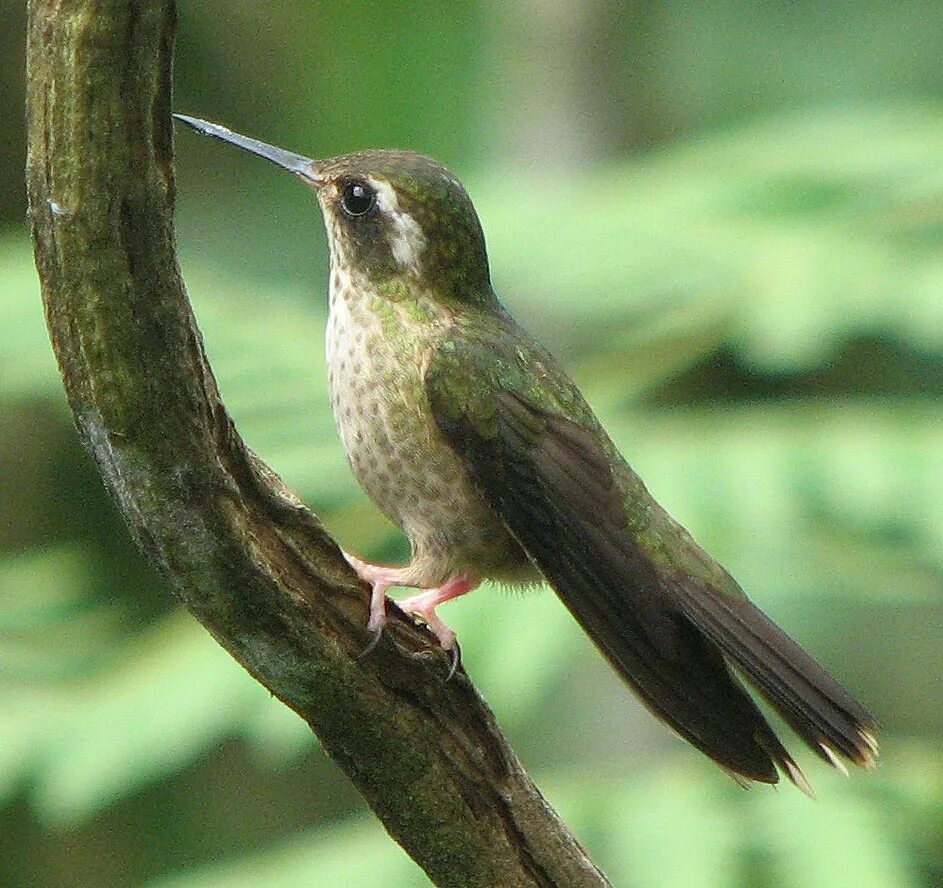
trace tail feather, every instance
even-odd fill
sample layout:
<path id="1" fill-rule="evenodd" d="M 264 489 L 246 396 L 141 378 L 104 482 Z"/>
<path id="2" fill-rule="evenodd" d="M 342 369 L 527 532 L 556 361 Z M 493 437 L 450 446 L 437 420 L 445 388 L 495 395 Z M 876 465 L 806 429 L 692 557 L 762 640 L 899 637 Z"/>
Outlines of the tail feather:
<path id="1" fill-rule="evenodd" d="M 783 632 L 746 599 L 739 587 L 650 496 L 639 478 L 620 457 L 574 389 L 568 389 L 578 421 L 535 405 L 522 395 L 496 384 L 494 399 L 495 421 L 483 435 L 480 423 L 457 411 L 444 383 L 455 359 L 450 351 L 449 362 L 427 372 L 427 388 L 440 430 L 462 456 L 483 495 L 616 670 L 655 714 L 729 772 L 742 779 L 776 783 L 782 771 L 805 792 L 812 793 L 803 775 L 739 680 L 737 671 L 754 684 L 819 756 L 838 766 L 843 758 L 868 766 L 875 762 L 874 718 Z M 475 363 L 472 369 L 487 376 L 487 370 Z"/>
<path id="2" fill-rule="evenodd" d="M 840 755 L 864 767 L 874 767 L 878 749 L 873 732 L 877 725 L 875 718 L 792 639 L 747 598 L 735 598 L 699 584 L 697 588 L 680 589 L 680 606 L 684 614 L 712 641 L 760 691 L 786 721 L 824 761 L 841 769 Z"/>
<path id="3" fill-rule="evenodd" d="M 802 791 L 813 796 L 811 787 L 799 767 L 729 667 L 719 646 L 680 613 L 662 612 L 671 625 L 654 628 L 642 610 L 625 607 L 625 590 L 573 558 L 562 556 L 557 566 L 560 574 L 568 578 L 565 587 L 556 587 L 561 599 L 623 679 L 634 689 L 648 709 L 725 769 L 737 780 L 778 783 L 778 768 Z M 580 589 L 580 595 L 569 594 L 574 585 Z"/>
<path id="4" fill-rule="evenodd" d="M 555 522 L 554 538 L 559 544 L 542 560 L 561 599 L 624 680 L 637 692 L 648 709 L 732 774 L 758 782 L 777 783 L 780 770 L 802 791 L 814 797 L 810 784 L 730 667 L 734 667 L 754 684 L 819 756 L 831 764 L 841 755 L 863 765 L 873 764 L 875 751 L 869 729 L 875 720 L 804 651 L 735 588 L 737 595 L 720 592 L 690 574 L 675 584 L 640 551 L 606 538 L 594 540 L 598 557 L 590 562 L 583 556 L 579 538 L 586 529 L 552 506 L 541 518 Z"/>

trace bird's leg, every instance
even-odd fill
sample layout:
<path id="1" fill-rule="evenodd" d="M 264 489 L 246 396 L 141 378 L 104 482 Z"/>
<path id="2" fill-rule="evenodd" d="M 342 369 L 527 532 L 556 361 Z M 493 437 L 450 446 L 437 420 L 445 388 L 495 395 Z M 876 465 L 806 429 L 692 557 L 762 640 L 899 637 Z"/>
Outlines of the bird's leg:
<path id="1" fill-rule="evenodd" d="M 359 578 L 371 586 L 370 614 L 366 628 L 374 633 L 374 637 L 360 656 L 365 656 L 375 647 L 380 638 L 387 620 L 386 611 L 386 592 L 390 587 L 404 584 L 408 568 L 395 567 L 387 565 L 380 565 L 364 561 L 344 551 L 344 557 L 354 570 Z"/>
<path id="2" fill-rule="evenodd" d="M 400 609 L 409 614 L 420 618 L 435 636 L 443 649 L 452 655 L 452 663 L 447 680 L 455 673 L 460 661 L 460 653 L 455 633 L 436 615 L 435 610 L 438 605 L 465 594 L 478 586 L 480 581 L 466 572 L 462 572 L 452 576 L 443 584 L 397 602 Z"/>
<path id="3" fill-rule="evenodd" d="M 452 655 L 452 664 L 447 678 L 452 677 L 460 662 L 460 653 L 455 633 L 434 612 L 438 605 L 465 594 L 478 586 L 481 581 L 465 572 L 461 572 L 452 576 L 443 584 L 397 602 L 400 609 L 412 616 L 419 617 L 436 637 L 443 649 Z M 360 655 L 364 656 L 371 652 L 378 642 L 387 620 L 386 611 L 386 592 L 391 587 L 423 588 L 408 580 L 409 568 L 380 565 L 364 561 L 344 551 L 344 556 L 359 578 L 371 586 L 370 616 L 366 627 L 375 636 Z"/>

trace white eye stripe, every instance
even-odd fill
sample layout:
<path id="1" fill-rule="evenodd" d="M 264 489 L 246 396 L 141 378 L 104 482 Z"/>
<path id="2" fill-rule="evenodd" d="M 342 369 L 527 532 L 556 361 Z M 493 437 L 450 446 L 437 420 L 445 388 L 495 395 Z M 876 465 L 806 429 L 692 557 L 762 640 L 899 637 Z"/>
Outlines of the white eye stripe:
<path id="1" fill-rule="evenodd" d="M 367 181 L 376 193 L 378 205 L 381 211 L 390 214 L 398 212 L 398 197 L 395 191 L 389 182 L 371 177 L 368 177 Z"/>
<path id="2" fill-rule="evenodd" d="M 398 198 L 394 189 L 389 182 L 371 177 L 367 180 L 377 194 L 377 205 L 381 213 L 389 219 L 392 225 L 390 245 L 394 258 L 399 265 L 418 274 L 420 270 L 420 257 L 426 246 L 426 239 L 421 227 L 411 215 L 399 210 Z"/>

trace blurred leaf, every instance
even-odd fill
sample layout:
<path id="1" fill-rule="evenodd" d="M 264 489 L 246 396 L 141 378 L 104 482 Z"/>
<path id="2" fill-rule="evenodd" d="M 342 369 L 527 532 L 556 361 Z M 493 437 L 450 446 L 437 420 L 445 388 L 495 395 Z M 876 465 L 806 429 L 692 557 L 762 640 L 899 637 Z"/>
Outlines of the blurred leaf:
<path id="1" fill-rule="evenodd" d="M 29 243 L 24 237 L 7 237 L 0 238 L 0 327 L 4 332 L 4 346 L 0 353 L 0 406 L 20 398 L 43 396 L 61 396 L 61 387 L 55 361 L 44 322 L 38 284 Z"/>
<path id="2" fill-rule="evenodd" d="M 848 782 L 837 775 L 821 782 L 820 800 L 813 802 L 788 785 L 779 792 L 760 786 L 748 794 L 714 770 L 702 768 L 700 758 L 676 744 L 677 753 L 645 774 L 593 773 L 573 767 L 534 775 L 552 802 L 616 884 L 647 888 L 674 888 L 679 885 L 716 888 L 738 885 L 783 886 L 822 884 L 820 874 L 829 872 L 835 886 L 858 885 L 867 888 L 916 888 L 917 882 L 891 831 L 883 795 L 865 779 Z M 423 886 L 429 883 L 373 821 L 368 819 L 317 830 L 262 853 L 148 883 L 155 888 L 201 888 L 205 885 L 271 885 L 318 884 Z M 904 814 L 913 804 L 901 805 L 895 814 Z"/>
<path id="3" fill-rule="evenodd" d="M 745 360 L 762 371 L 807 369 L 824 361 L 839 341 L 879 330 L 901 338 L 919 349 L 941 350 L 943 335 L 943 181 L 938 150 L 943 140 L 943 108 L 923 104 L 852 110 L 830 109 L 787 116 L 689 144 L 628 167 L 547 180 L 537 174 L 492 181 L 472 190 L 486 229 L 497 287 L 515 306 L 540 305 L 541 330 L 567 329 L 583 342 L 594 336 L 597 348 L 607 350 L 633 334 L 628 325 L 642 304 L 684 307 L 711 338 L 720 320 Z M 704 337 L 708 349 L 717 339 Z"/>
<path id="4" fill-rule="evenodd" d="M 918 878 L 907 858 L 906 849 L 889 830 L 888 818 L 880 805 L 852 790 L 840 791 L 840 786 L 831 786 L 828 804 L 811 804 L 797 793 L 780 793 L 774 803 L 752 804 L 755 844 L 770 861 L 770 867 L 775 876 L 773 884 L 784 888 L 818 883 L 823 872 L 828 872 L 829 885 L 835 888 L 919 888 Z"/>
<path id="5" fill-rule="evenodd" d="M 259 701 L 255 711 L 246 717 L 241 727 L 241 734 L 250 745 L 256 759 L 270 767 L 279 767 L 309 751 L 317 744 L 317 739 L 308 724 L 292 710 L 271 697 Z"/>
<path id="6" fill-rule="evenodd" d="M 837 553 L 826 545 L 831 534 L 843 540 L 852 532 L 874 549 L 876 563 L 889 550 L 910 554 L 915 563 L 933 558 L 938 572 L 943 572 L 943 439 L 943 418 L 929 405 L 896 401 L 848 400 L 792 402 L 664 412 L 635 412 L 607 419 L 610 431 L 660 502 L 680 520 L 694 528 L 706 547 L 724 559 L 739 559 L 739 572 L 756 574 L 761 582 L 775 581 L 778 568 L 768 561 L 784 555 L 795 559 L 791 584 L 812 554 L 811 568 L 822 569 L 813 559 L 823 540 L 833 575 Z M 813 586 L 828 578 L 814 574 Z M 901 587 L 899 594 L 910 596 L 911 590 Z"/>
<path id="7" fill-rule="evenodd" d="M 703 782 L 694 777 L 693 768 L 681 768 L 659 775 L 657 786 L 652 783 L 622 791 L 618 806 L 610 800 L 613 830 L 623 837 L 620 875 L 613 874 L 617 884 L 630 884 L 643 888 L 673 888 L 681 885 L 702 888 L 735 884 L 740 863 L 738 825 L 728 799 L 704 792 Z"/>
<path id="8" fill-rule="evenodd" d="M 282 845 L 254 855 L 187 873 L 165 877 L 147 883 L 149 888 L 216 888 L 222 884 L 232 888 L 295 888 L 300 885 L 337 885 L 346 888 L 374 888 L 378 885 L 394 885 L 398 888 L 423 888 L 432 884 L 423 873 L 389 837 L 375 819 L 365 817 L 351 823 L 343 823 L 292 839 Z"/>
<path id="9" fill-rule="evenodd" d="M 88 590 L 91 574 L 87 554 L 71 547 L 45 551 L 17 553 L 0 558 L 0 689 L 9 688 L 21 682 L 71 678 L 82 675 L 105 657 L 119 624 L 118 616 L 113 609 L 89 601 Z"/>
<path id="10" fill-rule="evenodd" d="M 778 791 L 759 785 L 746 792 L 716 770 L 703 768 L 700 757 L 677 743 L 664 762 L 637 774 L 621 774 L 610 768 L 595 774 L 581 766 L 536 775 L 550 800 L 616 884 L 645 888 L 672 888 L 679 885 L 718 888 L 764 885 L 787 888 L 799 885 L 861 886 L 865 888 L 917 888 L 920 882 L 908 858 L 908 826 L 924 812 L 915 798 L 895 797 L 892 808 L 879 777 L 858 773 L 850 780 L 834 772 L 817 772 L 812 779 L 820 796 L 814 802 L 787 784 Z M 930 776 L 939 776 L 943 760 L 938 749 L 930 760 L 923 758 Z M 939 823 L 926 840 L 940 840 Z"/>
<path id="11" fill-rule="evenodd" d="M 189 615 L 181 611 L 136 638 L 125 654 L 92 679 L 46 695 L 44 721 L 37 720 L 35 707 L 44 703 L 42 693 L 9 701 L 5 724 L 32 724 L 37 730 L 33 739 L 35 756 L 42 766 L 35 771 L 35 803 L 43 819 L 61 824 L 75 823 L 158 778 L 178 771 L 234 733 L 235 726 L 270 695 L 238 666 L 222 648 L 215 644 Z"/>

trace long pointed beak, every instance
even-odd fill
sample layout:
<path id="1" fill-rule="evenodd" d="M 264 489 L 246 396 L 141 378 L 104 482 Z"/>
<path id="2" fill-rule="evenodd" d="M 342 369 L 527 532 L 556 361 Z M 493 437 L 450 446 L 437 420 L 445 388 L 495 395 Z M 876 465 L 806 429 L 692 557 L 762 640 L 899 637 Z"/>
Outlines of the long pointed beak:
<path id="1" fill-rule="evenodd" d="M 316 188 L 324 184 L 325 180 L 319 174 L 317 161 L 234 132 L 218 124 L 174 112 L 173 117 L 202 134 L 210 136 L 259 156 L 296 175 L 308 184 Z"/>

